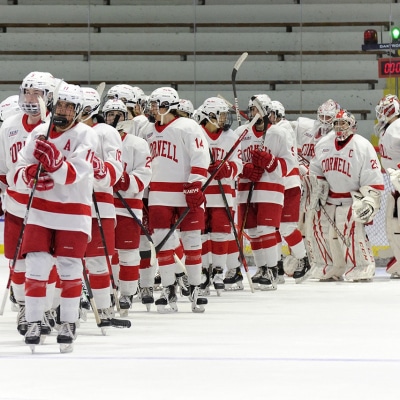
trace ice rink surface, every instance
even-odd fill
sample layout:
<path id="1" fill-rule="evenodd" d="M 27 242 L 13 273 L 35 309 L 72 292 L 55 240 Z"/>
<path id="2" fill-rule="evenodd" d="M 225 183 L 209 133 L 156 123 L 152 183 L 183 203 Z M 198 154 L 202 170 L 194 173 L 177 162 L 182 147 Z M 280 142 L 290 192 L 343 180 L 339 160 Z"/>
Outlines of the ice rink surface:
<path id="1" fill-rule="evenodd" d="M 400 280 L 390 280 L 383 268 L 379 268 L 372 283 L 322 283 L 310 280 L 298 285 L 290 278 L 274 292 L 251 292 L 245 278 L 245 291 L 223 292 L 219 298 L 213 290 L 204 314 L 193 314 L 188 299 L 180 298 L 178 303 L 179 313 L 159 315 L 154 305 L 149 313 L 142 304 L 135 304 L 129 316 L 133 326 L 129 329 L 109 329 L 106 336 L 102 335 L 90 313 L 86 322 L 81 323 L 72 353 L 60 354 L 54 332 L 32 353 L 16 330 L 16 314 L 7 302 L 4 315 L 0 317 L 0 399 L 14 400 L 65 399 L 161 399 L 170 400 L 205 399 L 352 400 L 400 400 L 399 372 L 400 368 Z M 9 272 L 5 260 L 0 258 L 1 299 Z"/>

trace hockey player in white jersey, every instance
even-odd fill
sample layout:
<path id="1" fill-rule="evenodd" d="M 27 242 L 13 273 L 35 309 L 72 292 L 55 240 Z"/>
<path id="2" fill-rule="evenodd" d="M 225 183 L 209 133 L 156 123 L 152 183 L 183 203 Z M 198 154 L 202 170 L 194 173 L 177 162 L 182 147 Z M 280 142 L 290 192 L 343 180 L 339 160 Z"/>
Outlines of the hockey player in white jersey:
<path id="1" fill-rule="evenodd" d="M 12 95 L 3 100 L 0 104 L 0 123 L 4 122 L 6 119 L 16 114 L 21 112 L 21 109 L 19 105 L 19 95 Z"/>
<path id="2" fill-rule="evenodd" d="M 203 264 L 203 274 L 205 279 L 201 286 L 202 290 L 207 294 L 211 281 L 218 294 L 224 289 L 223 273 L 228 269 L 227 260 L 229 249 L 229 242 L 232 232 L 232 226 L 228 213 L 233 217 L 233 206 L 234 184 L 235 179 L 242 170 L 242 165 L 237 148 L 229 160 L 225 162 L 205 191 L 206 200 L 205 217 L 206 228 L 203 237 L 203 246 L 209 249 L 210 256 L 211 272 L 208 263 Z M 217 168 L 221 161 L 236 142 L 237 136 L 230 128 L 232 121 L 229 112 L 229 108 L 223 100 L 217 97 L 212 97 L 205 100 L 201 107 L 199 120 L 210 150 L 211 163 L 209 170 L 210 174 Z M 236 265 L 234 265 L 234 273 L 236 273 Z"/>
<path id="3" fill-rule="evenodd" d="M 319 247 L 315 259 L 316 267 L 313 276 L 318 278 L 325 279 L 335 276 L 340 277 L 343 273 L 346 280 L 355 281 L 367 281 L 373 278 L 375 270 L 375 262 L 368 239 L 365 232 L 365 224 L 370 224 L 380 207 L 380 198 L 384 188 L 383 179 L 376 153 L 371 143 L 361 135 L 355 134 L 356 126 L 356 121 L 353 115 L 345 110 L 340 110 L 333 121 L 335 136 L 329 135 L 319 141 L 315 149 L 315 156 L 310 163 L 310 174 L 314 177 L 311 198 L 311 208 L 315 210 L 316 220 L 314 227 L 314 233 L 318 241 Z"/>
<path id="4" fill-rule="evenodd" d="M 240 179 L 238 197 L 240 220 L 244 220 L 257 268 L 257 272 L 252 278 L 253 283 L 257 283 L 262 290 L 276 290 L 276 286 L 278 255 L 278 243 L 276 231 L 280 224 L 285 191 L 284 180 L 293 157 L 290 134 L 286 129 L 273 125 L 268 128 L 268 117 L 271 100 L 266 94 L 252 96 L 249 102 L 249 110 L 253 117 L 257 112 L 264 117 L 258 120 L 255 125 L 242 141 L 241 154 L 243 165 L 242 179 Z M 240 134 L 246 127 L 245 125 L 237 128 L 236 132 Z"/>
<path id="5" fill-rule="evenodd" d="M 60 314 L 60 327 L 57 337 L 61 352 L 72 351 L 73 342 L 76 337 L 76 322 L 79 316 L 79 305 L 82 286 L 82 262 L 91 232 L 92 217 L 91 212 L 93 185 L 93 169 L 91 160 L 97 147 L 98 139 L 92 128 L 78 122 L 82 109 L 83 99 L 80 87 L 63 83 L 59 91 L 52 125 L 44 124 L 38 126 L 27 139 L 26 145 L 20 152 L 15 177 L 17 187 L 33 187 L 39 170 L 40 191 L 36 186 L 22 240 L 21 253 L 25 257 L 26 265 L 25 296 L 28 330 L 25 336 L 25 343 L 33 347 L 40 342 L 42 317 L 44 312 L 47 281 L 55 258 L 61 285 Z"/>
<path id="6" fill-rule="evenodd" d="M 150 226 L 154 231 L 154 241 L 156 245 L 161 242 L 180 215 L 189 207 L 190 211 L 183 220 L 179 226 L 185 257 L 185 265 L 190 286 L 190 297 L 193 312 L 204 312 L 204 304 L 207 304 L 207 299 L 198 296 L 201 282 L 201 231 L 204 227 L 204 195 L 201 188 L 206 179 L 210 160 L 208 145 L 199 126 L 194 120 L 178 117 L 177 112 L 179 101 L 179 94 L 171 87 L 161 87 L 152 92 L 149 99 L 150 105 L 150 115 L 155 122 L 152 132 L 146 136 L 151 151 L 153 173 L 149 193 L 149 204 Z M 174 256 L 174 250 L 177 240 L 175 231 L 168 239 L 157 255 L 163 290 L 161 297 L 156 301 L 158 312 L 177 311 L 177 300 L 175 288 L 176 272 Z"/>
<path id="7" fill-rule="evenodd" d="M 16 189 L 14 178 L 18 157 L 18 153 L 24 146 L 33 129 L 42 123 L 38 96 L 42 97 L 46 105 L 51 104 L 55 83 L 54 77 L 48 72 L 35 71 L 28 74 L 22 81 L 18 98 L 18 106 L 22 111 L 7 118 L 0 128 L 0 179 L 4 195 L 5 223 L 5 229 L 7 233 L 4 237 L 4 247 L 5 255 L 13 269 L 11 273 L 11 290 L 14 298 L 18 305 L 17 329 L 21 335 L 25 335 L 27 330 L 27 322 L 25 318 L 25 260 L 19 251 L 14 262 L 14 259 L 26 211 L 30 189 L 25 187 Z M 53 323 L 50 313 L 53 303 L 54 291 L 57 275 L 54 267 L 49 277 L 46 306 L 45 310 L 47 314 L 43 316 L 42 327 L 43 336 L 49 334 L 50 330 L 49 320 Z M 39 191 L 46 188 L 46 179 L 41 179 L 36 186 Z"/>
<path id="8" fill-rule="evenodd" d="M 295 135 L 290 122 L 285 119 L 285 107 L 278 101 L 271 101 L 269 108 L 268 118 L 271 124 L 287 131 L 291 134 L 284 137 L 292 139 L 291 146 L 292 157 L 290 164 L 288 161 L 288 170 L 284 179 L 285 189 L 281 223 L 279 229 L 278 234 L 284 238 L 289 247 L 290 252 L 290 256 L 296 259 L 297 265 L 293 273 L 293 277 L 297 284 L 306 279 L 310 273 L 311 267 L 308 260 L 302 234 L 298 228 L 298 224 L 300 212 L 301 182 L 297 157 L 297 144 L 295 139 Z M 283 276 L 283 265 L 282 270 L 277 272 L 282 282 Z M 282 238 L 279 238 L 280 243 Z"/>
<path id="9" fill-rule="evenodd" d="M 123 170 L 121 178 L 114 185 L 114 201 L 117 217 L 115 240 L 115 247 L 118 251 L 119 265 L 119 273 L 118 278 L 120 295 L 119 302 L 122 316 L 127 314 L 132 305 L 133 297 L 139 290 L 138 286 L 140 263 L 140 254 L 139 249 L 141 228 L 130 213 L 124 203 L 125 203 L 136 216 L 138 220 L 142 221 L 143 197 L 145 188 L 149 185 L 152 173 L 151 166 L 151 159 L 148 145 L 145 140 L 134 135 L 128 135 L 124 130 L 124 122 L 127 117 L 127 108 L 121 100 L 108 100 L 102 109 L 107 124 L 113 124 L 117 116 L 119 121 L 116 127 L 122 139 L 122 158 Z M 141 270 L 141 298 L 143 303 L 153 300 L 152 289 L 154 277 L 154 270 L 150 266 L 145 270 Z M 117 196 L 117 192 L 123 198 L 124 202 Z"/>
<path id="10" fill-rule="evenodd" d="M 390 274 L 391 278 L 400 278 L 400 243 L 399 239 L 400 231 L 399 213 L 400 173 L 400 102 L 397 96 L 389 94 L 380 100 L 376 108 L 376 115 L 380 129 L 379 144 L 380 159 L 382 166 L 387 172 L 396 191 L 388 193 L 386 207 L 386 232 L 388 240 L 394 256 L 387 265 L 386 272 Z"/>
<path id="11" fill-rule="evenodd" d="M 120 135 L 116 129 L 102 121 L 102 117 L 99 115 L 100 99 L 99 93 L 95 89 L 88 87 L 83 87 L 83 110 L 80 121 L 93 128 L 98 137 L 98 145 L 92 161 L 94 176 L 94 186 L 92 212 L 92 221 L 91 240 L 88 244 L 85 255 L 85 263 L 93 296 L 98 310 L 102 328 L 113 325 L 109 311 L 110 307 L 111 265 L 110 258 L 113 254 L 115 247 L 115 231 L 116 215 L 113 194 L 113 187 L 122 175 L 122 143 Z"/>
<path id="12" fill-rule="evenodd" d="M 188 118 L 192 118 L 194 114 L 194 107 L 191 101 L 186 99 L 180 99 L 178 106 L 177 112 L 179 116 Z"/>

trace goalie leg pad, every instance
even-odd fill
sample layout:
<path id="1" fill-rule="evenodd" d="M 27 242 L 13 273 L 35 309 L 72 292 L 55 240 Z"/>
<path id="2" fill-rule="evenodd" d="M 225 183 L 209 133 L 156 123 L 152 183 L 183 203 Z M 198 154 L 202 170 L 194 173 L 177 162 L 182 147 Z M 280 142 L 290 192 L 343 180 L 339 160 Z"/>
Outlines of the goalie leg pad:
<path id="1" fill-rule="evenodd" d="M 400 198 L 395 198 L 392 193 L 389 193 L 387 198 L 386 209 L 386 232 L 388 241 L 393 253 L 396 260 L 400 260 L 400 222 L 398 217 L 399 211 L 400 202 Z M 397 262 L 392 265 L 388 266 L 386 272 L 393 274 L 400 274 L 400 262 Z"/>

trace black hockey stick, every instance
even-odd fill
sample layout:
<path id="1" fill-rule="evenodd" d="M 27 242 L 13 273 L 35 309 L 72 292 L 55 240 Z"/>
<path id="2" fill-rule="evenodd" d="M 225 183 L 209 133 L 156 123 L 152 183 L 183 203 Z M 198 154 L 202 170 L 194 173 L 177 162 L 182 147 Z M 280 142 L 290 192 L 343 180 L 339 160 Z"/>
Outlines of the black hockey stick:
<path id="1" fill-rule="evenodd" d="M 256 122 L 260 116 L 259 114 L 256 114 L 252 120 L 240 135 L 234 144 L 221 161 L 221 162 L 209 177 L 200 190 L 204 191 L 209 185 L 222 167 L 229 159 L 235 150 Z M 168 240 L 173 233 L 181 223 L 190 211 L 190 207 L 187 207 L 173 225 L 165 236 L 155 248 L 157 254 Z M 151 251 L 141 251 L 140 255 L 142 259 L 147 259 L 151 257 Z"/>
<path id="2" fill-rule="evenodd" d="M 234 221 L 232 215 L 223 187 L 221 180 L 217 180 L 219 188 L 224 204 L 227 215 L 230 222 L 231 226 L 239 252 L 240 260 L 242 263 L 245 270 L 249 285 L 252 293 L 254 293 L 254 288 L 253 283 L 251 279 L 247 262 L 244 255 L 242 246 L 240 242 Z M 214 162 L 211 150 L 210 148 L 210 154 L 211 162 Z"/>

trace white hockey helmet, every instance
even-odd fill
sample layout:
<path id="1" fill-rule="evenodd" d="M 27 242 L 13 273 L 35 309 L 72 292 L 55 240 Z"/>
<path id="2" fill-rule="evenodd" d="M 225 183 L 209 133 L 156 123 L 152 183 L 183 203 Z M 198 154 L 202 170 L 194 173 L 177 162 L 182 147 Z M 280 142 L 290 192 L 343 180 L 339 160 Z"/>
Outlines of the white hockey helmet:
<path id="1" fill-rule="evenodd" d="M 80 116 L 82 112 L 84 99 L 81 87 L 77 85 L 62 82 L 59 89 L 58 96 L 58 100 L 55 107 L 53 122 L 55 126 L 57 126 L 66 131 Z M 70 113 L 67 109 L 66 105 L 73 105 L 72 111 L 74 112 Z"/>
<path id="2" fill-rule="evenodd" d="M 40 94 L 37 92 L 42 92 L 42 97 L 47 107 L 51 104 L 53 97 L 53 93 L 56 86 L 56 80 L 50 73 L 35 71 L 28 74 L 23 80 L 20 86 L 19 105 L 22 111 L 27 114 L 36 115 L 40 113 L 40 107 L 35 94 Z M 29 93 L 33 95 L 26 98 Z"/>
<path id="3" fill-rule="evenodd" d="M 354 115 L 347 111 L 348 110 L 341 109 L 333 119 L 332 121 L 334 130 L 336 134 L 336 136 L 339 141 L 343 141 L 356 132 L 357 128 L 357 123 Z"/>
<path id="4" fill-rule="evenodd" d="M 126 103 L 129 107 L 129 103 L 134 105 L 135 101 L 135 97 L 133 87 L 129 85 L 125 84 L 120 84 L 112 87 L 108 90 L 106 97 L 106 101 L 110 99 L 116 99 L 121 100 L 125 105 Z"/>
<path id="5" fill-rule="evenodd" d="M 186 99 L 180 99 L 178 106 L 178 114 L 184 117 L 192 118 L 192 117 L 194 113 L 194 107 L 191 101 Z M 183 114 L 179 113 L 181 112 L 185 113 Z"/>
<path id="6" fill-rule="evenodd" d="M 317 113 L 318 119 L 323 125 L 332 125 L 333 120 L 335 117 L 339 112 L 341 108 L 339 104 L 333 100 L 329 99 L 318 107 Z"/>
<path id="7" fill-rule="evenodd" d="M 13 95 L 8 97 L 0 103 L 0 122 L 4 122 L 9 117 L 21 112 L 21 110 L 19 106 L 19 95 Z"/>
<path id="8" fill-rule="evenodd" d="M 133 98 L 131 102 L 126 104 L 128 105 L 127 106 L 133 107 L 135 105 L 139 105 L 143 109 L 145 108 L 145 104 L 147 100 L 147 98 L 144 92 L 140 87 L 135 86 L 133 87 L 132 88 Z"/>
<path id="9" fill-rule="evenodd" d="M 229 108 L 225 101 L 218 97 L 210 97 L 204 101 L 201 107 L 201 118 L 200 123 L 202 123 L 205 119 L 218 128 L 221 128 L 225 130 L 229 129 L 232 123 L 232 117 L 229 111 Z"/>
<path id="10" fill-rule="evenodd" d="M 166 108 L 168 110 L 163 114 L 166 114 L 172 110 L 178 109 L 179 101 L 179 96 L 176 90 L 170 87 L 162 87 L 153 91 L 150 96 L 149 99 L 150 104 L 154 103 L 158 105 L 158 109 L 162 108 Z"/>
<path id="11" fill-rule="evenodd" d="M 271 99 L 268 95 L 264 94 L 258 94 L 251 97 L 248 104 L 248 113 L 250 120 L 252 117 L 251 108 L 254 107 L 258 110 L 258 112 L 262 118 L 268 115 L 269 111 L 269 108 L 271 104 Z"/>
<path id="12" fill-rule="evenodd" d="M 90 87 L 82 87 L 83 101 L 83 108 L 81 120 L 84 121 L 88 120 L 91 117 L 99 112 L 100 102 L 101 104 L 99 93 L 94 89 Z"/>
<path id="13" fill-rule="evenodd" d="M 282 103 L 278 101 L 271 101 L 269 108 L 269 115 L 272 111 L 275 114 L 276 118 L 284 118 L 285 116 L 285 109 Z"/>
<path id="14" fill-rule="evenodd" d="M 387 123 L 396 116 L 400 114 L 400 101 L 396 95 L 389 94 L 382 98 L 375 109 L 377 118 L 379 122 Z"/>
<path id="15" fill-rule="evenodd" d="M 128 111 L 126 106 L 123 101 L 116 99 L 110 99 L 104 104 L 103 109 L 102 111 L 107 124 L 111 125 L 115 125 L 114 117 L 115 112 L 120 112 L 123 116 L 123 120 L 118 120 L 118 124 L 120 122 L 126 121 L 128 117 Z M 111 113 L 109 112 L 113 112 L 113 113 L 110 115 L 107 114 Z M 113 116 L 111 120 L 110 119 L 110 116 Z"/>

